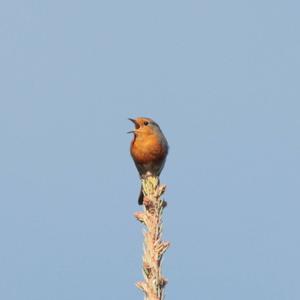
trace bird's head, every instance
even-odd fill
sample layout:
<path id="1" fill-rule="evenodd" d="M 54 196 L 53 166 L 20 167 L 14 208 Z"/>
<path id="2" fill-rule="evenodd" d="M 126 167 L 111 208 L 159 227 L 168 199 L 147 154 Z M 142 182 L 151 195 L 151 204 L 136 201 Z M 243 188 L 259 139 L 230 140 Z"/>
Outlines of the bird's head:
<path id="1" fill-rule="evenodd" d="M 153 134 L 159 130 L 160 130 L 158 124 L 152 120 L 153 119 L 142 117 L 140 117 L 135 119 L 129 118 L 130 121 L 134 123 L 135 127 L 135 130 L 127 132 L 129 133 L 133 133 L 136 135 L 149 135 Z"/>

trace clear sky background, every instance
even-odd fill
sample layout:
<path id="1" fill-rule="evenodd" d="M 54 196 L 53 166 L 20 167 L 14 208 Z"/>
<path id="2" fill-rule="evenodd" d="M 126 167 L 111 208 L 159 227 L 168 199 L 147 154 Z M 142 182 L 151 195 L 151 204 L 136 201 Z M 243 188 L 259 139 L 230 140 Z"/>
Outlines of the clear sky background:
<path id="1" fill-rule="evenodd" d="M 170 144 L 170 153 L 161 179 L 168 187 L 165 197 L 169 204 L 164 215 L 164 235 L 172 244 L 164 259 L 164 273 L 169 280 L 165 299 L 246 300 L 300 300 L 300 193 L 299 189 L 300 173 L 300 86 L 300 6 L 299 1 L 189 1 L 12 1 L 0 3 L 0 83 L 0 300 L 91 300 L 144 299 L 133 283 L 141 279 L 142 227 L 132 216 L 138 210 L 137 199 L 139 191 L 138 175 L 129 154 L 130 135 L 125 133 L 133 128 L 127 117 L 150 116 L 160 124 Z"/>

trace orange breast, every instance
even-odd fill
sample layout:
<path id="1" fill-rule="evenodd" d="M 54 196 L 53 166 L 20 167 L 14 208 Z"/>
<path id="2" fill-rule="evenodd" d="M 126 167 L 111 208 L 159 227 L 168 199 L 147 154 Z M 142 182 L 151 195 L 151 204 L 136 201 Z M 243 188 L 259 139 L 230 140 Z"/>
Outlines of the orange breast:
<path id="1" fill-rule="evenodd" d="M 153 161 L 158 161 L 164 159 L 166 154 L 166 151 L 163 146 L 160 142 L 156 135 L 148 135 L 144 137 L 140 136 L 136 137 L 132 142 L 131 147 L 131 154 L 134 160 L 138 163 L 142 164 L 146 164 Z"/>

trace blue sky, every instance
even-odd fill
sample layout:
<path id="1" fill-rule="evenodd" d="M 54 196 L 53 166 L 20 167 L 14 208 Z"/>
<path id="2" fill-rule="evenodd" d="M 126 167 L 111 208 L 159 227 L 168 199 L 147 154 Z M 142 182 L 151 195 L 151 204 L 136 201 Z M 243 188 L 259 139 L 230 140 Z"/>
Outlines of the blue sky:
<path id="1" fill-rule="evenodd" d="M 164 259 L 164 273 L 169 281 L 165 299 L 248 300 L 300 300 L 299 174 L 300 164 L 299 116 L 300 106 L 299 72 L 300 68 L 299 1 L 32 1 L 3 1 L 0 5 L 0 81 L 0 134 L 1 138 L 0 159 L 0 299 L 21 300 L 142 299 L 142 294 L 133 285 L 141 279 L 142 227 L 132 216 L 138 210 L 137 201 L 139 186 L 138 176 L 129 154 L 130 136 L 125 133 L 133 127 L 127 117 L 150 116 L 159 123 L 170 143 L 170 153 L 161 179 L 168 187 L 165 195 L 168 205 L 164 217 L 164 237 L 172 243 Z"/>

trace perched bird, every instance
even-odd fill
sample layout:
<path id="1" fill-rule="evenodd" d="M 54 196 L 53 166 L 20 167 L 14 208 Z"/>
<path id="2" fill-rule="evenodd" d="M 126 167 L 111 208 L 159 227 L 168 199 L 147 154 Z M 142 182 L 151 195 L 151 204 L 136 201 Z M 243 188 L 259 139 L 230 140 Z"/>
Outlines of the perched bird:
<path id="1" fill-rule="evenodd" d="M 130 148 L 130 152 L 135 164 L 141 178 L 144 178 L 150 175 L 159 176 L 164 166 L 168 152 L 168 145 L 167 141 L 158 124 L 151 119 L 142 117 L 134 119 L 129 118 L 129 120 L 133 122 L 135 126 L 135 130 L 127 133 L 133 133 L 134 135 Z M 143 194 L 141 189 L 138 201 L 139 206 L 143 204 Z"/>

